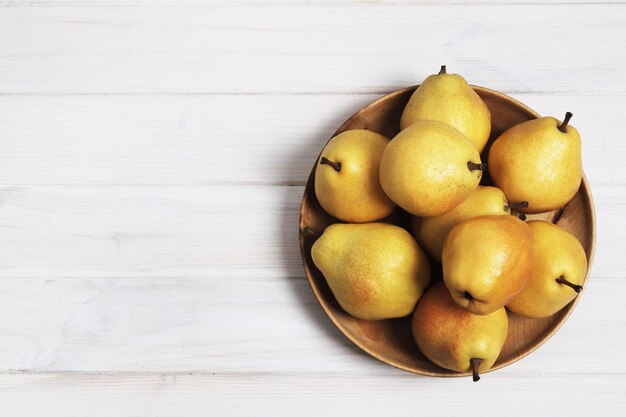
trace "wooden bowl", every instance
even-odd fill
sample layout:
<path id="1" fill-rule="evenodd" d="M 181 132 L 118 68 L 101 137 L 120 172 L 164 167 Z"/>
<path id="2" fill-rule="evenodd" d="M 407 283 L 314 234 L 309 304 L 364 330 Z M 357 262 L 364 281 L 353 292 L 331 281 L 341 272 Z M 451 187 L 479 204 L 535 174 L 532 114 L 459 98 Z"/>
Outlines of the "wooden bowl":
<path id="1" fill-rule="evenodd" d="M 314 190 L 315 163 L 309 178 L 303 196 L 300 213 L 300 249 L 306 275 L 318 301 L 333 322 L 352 342 L 377 359 L 401 369 L 418 374 L 431 376 L 446 377 L 470 375 L 441 368 L 429 361 L 419 350 L 412 336 L 410 325 L 411 316 L 403 318 L 378 321 L 365 321 L 351 316 L 339 306 L 320 271 L 315 267 L 310 255 L 314 237 L 304 232 L 306 227 L 320 233 L 329 225 L 338 221 L 323 210 L 317 201 Z M 491 370 L 499 369 L 524 357 L 539 347 L 559 329 L 576 305 L 580 294 L 566 307 L 551 317 L 543 319 L 527 319 L 509 312 L 509 334 L 500 356 Z M 586 251 L 589 266 L 583 287 L 586 283 L 594 254 L 596 227 L 594 209 L 588 182 L 584 176 L 580 188 L 575 197 L 563 208 L 552 212 L 533 215 L 528 215 L 528 219 L 541 219 L 553 221 L 576 236 Z M 393 92 L 364 107 L 347 120 L 332 137 L 346 130 L 366 128 L 392 138 L 398 133 L 402 110 L 416 86 Z M 492 132 L 486 152 L 494 139 L 511 126 L 540 116 L 525 105 L 503 94 L 482 87 L 472 86 L 488 107 L 492 116 Z M 386 220 L 407 228 L 408 214 L 399 208 Z M 433 266 L 433 281 L 441 278 L 441 268 L 436 262 L 430 262 Z M 489 179 L 486 175 L 483 184 L 489 184 Z"/>

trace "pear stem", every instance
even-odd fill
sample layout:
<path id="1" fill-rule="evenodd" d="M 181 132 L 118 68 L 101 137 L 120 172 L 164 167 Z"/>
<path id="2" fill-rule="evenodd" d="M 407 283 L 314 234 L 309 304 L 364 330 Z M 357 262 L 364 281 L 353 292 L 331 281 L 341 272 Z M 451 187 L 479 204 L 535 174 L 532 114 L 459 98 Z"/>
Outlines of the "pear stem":
<path id="1" fill-rule="evenodd" d="M 507 211 L 514 210 L 520 208 L 527 208 L 528 206 L 528 202 L 526 201 L 521 201 L 523 202 L 513 203 L 508 203 L 504 206 L 504 210 Z M 520 220 L 524 221 L 526 220 L 526 216 L 524 213 L 520 213 L 519 212 L 518 217 Z"/>
<path id="2" fill-rule="evenodd" d="M 308 227 L 303 227 L 305 228 L 301 229 L 301 233 L 306 236 L 310 236 L 317 240 L 320 236 L 320 234 L 312 229 Z"/>
<path id="3" fill-rule="evenodd" d="M 583 289 L 583 287 L 579 285 L 574 284 L 570 282 L 561 276 L 556 279 L 556 282 L 566 285 L 572 288 L 576 293 L 580 293 Z"/>
<path id="4" fill-rule="evenodd" d="M 447 74 L 446 69 L 446 65 L 442 65 L 440 70 L 438 74 L 438 75 Z"/>
<path id="5" fill-rule="evenodd" d="M 520 208 L 528 208 L 528 202 L 526 201 L 521 201 L 523 202 L 513 203 L 509 203 L 506 205 L 504 207 L 506 211 L 513 210 Z"/>
<path id="6" fill-rule="evenodd" d="M 559 221 L 562 216 L 563 215 L 565 206 L 556 210 L 552 219 L 552 223 L 555 224 Z"/>
<path id="7" fill-rule="evenodd" d="M 471 358 L 470 361 L 471 366 L 472 370 L 473 381 L 476 382 L 481 379 L 480 378 L 479 371 L 479 367 L 481 363 L 484 360 L 481 358 Z"/>
<path id="8" fill-rule="evenodd" d="M 479 170 L 483 172 L 485 172 L 487 169 L 487 164 L 485 163 L 476 163 L 469 161 L 468 160 L 467 166 L 470 171 Z"/>
<path id="9" fill-rule="evenodd" d="M 558 125 L 558 130 L 562 132 L 562 133 L 566 133 L 566 128 L 569 122 L 573 115 L 571 112 L 566 112 L 565 117 L 563 121 L 559 127 Z"/>
<path id="10" fill-rule="evenodd" d="M 335 171 L 339 172 L 341 169 L 341 163 L 333 161 L 330 160 L 325 157 L 322 157 L 320 161 L 320 164 L 325 165 L 323 164 L 330 165 Z"/>

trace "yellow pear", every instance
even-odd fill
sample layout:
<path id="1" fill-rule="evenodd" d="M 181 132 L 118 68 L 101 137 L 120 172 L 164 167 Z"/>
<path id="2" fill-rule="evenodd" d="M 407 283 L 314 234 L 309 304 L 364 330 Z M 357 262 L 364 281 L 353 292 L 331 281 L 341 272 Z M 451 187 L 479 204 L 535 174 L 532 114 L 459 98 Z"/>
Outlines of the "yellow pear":
<path id="1" fill-rule="evenodd" d="M 481 153 L 484 148 L 491 132 L 491 114 L 483 101 L 462 76 L 455 74 L 447 74 L 443 65 L 439 74 L 428 76 L 412 95 L 401 116 L 401 129 L 404 129 L 419 120 L 437 120 L 453 126 L 468 138 Z"/>
<path id="2" fill-rule="evenodd" d="M 579 188 L 582 176 L 581 143 L 578 131 L 568 124 L 572 114 L 568 112 L 562 123 L 551 117 L 545 117 L 521 123 L 510 128 L 494 141 L 488 156 L 488 166 L 490 175 L 496 186 L 502 189 L 509 201 L 528 201 L 528 208 L 520 210 L 525 213 L 538 213 L 553 210 L 563 206 L 575 195 Z"/>
<path id="3" fill-rule="evenodd" d="M 469 140 L 456 129 L 442 122 L 423 120 L 413 124 L 396 135 L 386 147 L 380 162 L 380 182 L 385 193 L 397 204 L 410 213 L 417 216 L 436 216 L 448 212 L 464 201 L 477 186 L 482 176 L 483 165 L 477 150 Z"/>
<path id="4" fill-rule="evenodd" d="M 433 259 L 440 261 L 444 244 L 447 236 L 454 226 L 466 220 L 483 215 L 511 215 L 511 210 L 515 210 L 525 206 L 525 202 L 515 203 L 509 203 L 500 189 L 489 186 L 478 186 L 465 200 L 451 211 L 439 216 L 421 218 L 412 216 L 411 221 L 411 229 L 419 244 Z"/>
<path id="5" fill-rule="evenodd" d="M 507 308 L 517 314 L 531 318 L 542 318 L 551 316 L 571 302 L 582 289 L 582 284 L 587 271 L 587 259 L 584 249 L 575 236 L 550 222 L 542 221 L 532 221 L 528 222 L 533 234 L 533 244 L 534 260 L 530 280 L 524 289 L 511 301 L 507 304 Z"/>
<path id="6" fill-rule="evenodd" d="M 321 236 L 313 245 L 311 254 L 314 263 L 325 277 L 332 292 L 342 308 L 355 317 L 367 320 L 377 320 L 407 316 L 411 313 L 430 280 L 430 266 L 427 258 L 411 235 L 400 227 L 388 223 L 338 224 L 328 226 Z"/>
<path id="7" fill-rule="evenodd" d="M 332 138 L 322 151 L 315 173 L 315 193 L 320 204 L 329 214 L 343 221 L 359 223 L 378 220 L 390 215 L 396 205 L 384 194 L 379 181 L 379 165 L 382 154 L 389 141 L 386 137 L 374 132 L 360 129 L 346 131 Z"/>
<path id="8" fill-rule="evenodd" d="M 523 290 L 530 277 L 532 262 L 532 232 L 528 225 L 515 216 L 501 216 L 488 215 L 473 218 L 465 221 L 454 227 L 447 237 L 442 254 L 442 265 L 444 281 L 456 303 L 475 314 L 488 314 L 504 306 Z"/>
<path id="9" fill-rule="evenodd" d="M 433 363 L 444 368 L 460 372 L 473 371 L 474 382 L 479 379 L 479 373 L 487 371 L 492 367 L 499 355 L 506 339 L 508 331 L 508 321 L 507 314 L 504 308 L 500 308 L 489 314 L 483 315 L 475 315 L 457 305 L 451 297 L 449 292 L 442 283 L 437 283 L 427 290 L 419 302 L 413 316 L 412 327 L 413 335 L 421 352 Z"/>

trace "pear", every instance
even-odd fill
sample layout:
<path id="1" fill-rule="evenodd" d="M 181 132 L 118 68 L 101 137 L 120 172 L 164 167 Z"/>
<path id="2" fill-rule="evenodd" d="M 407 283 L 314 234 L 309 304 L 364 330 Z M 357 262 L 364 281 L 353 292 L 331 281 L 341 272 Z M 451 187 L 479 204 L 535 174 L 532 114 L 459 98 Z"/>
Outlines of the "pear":
<path id="1" fill-rule="evenodd" d="M 481 153 L 484 148 L 491 132 L 491 114 L 483 101 L 462 76 L 455 74 L 446 74 L 446 67 L 442 66 L 439 74 L 428 76 L 412 95 L 401 116 L 401 129 L 404 129 L 419 120 L 437 120 L 453 126 L 468 138 Z"/>
<path id="2" fill-rule="evenodd" d="M 428 259 L 410 234 L 400 227 L 385 223 L 368 223 L 364 224 L 334 224 L 326 228 L 320 238 L 312 245 L 312 260 L 326 279 L 331 290 L 341 307 L 350 314 L 363 320 L 376 320 L 408 316 L 411 312 L 430 280 L 431 271 Z"/>
<path id="3" fill-rule="evenodd" d="M 511 203 L 507 201 L 503 192 L 499 188 L 488 186 L 478 186 L 465 200 L 451 211 L 439 216 L 422 218 L 411 216 L 411 229 L 419 244 L 434 260 L 441 261 L 442 250 L 447 236 L 454 226 L 468 219 L 484 215 L 510 215 L 512 211 L 525 206 L 526 202 Z"/>
<path id="4" fill-rule="evenodd" d="M 436 216 L 448 212 L 464 201 L 477 186 L 482 176 L 483 165 L 477 150 L 469 140 L 456 129 L 442 122 L 427 120 L 421 120 L 398 133 L 385 148 L 380 163 L 380 182 L 385 193 L 397 204 L 410 213 L 417 216 Z"/>
<path id="5" fill-rule="evenodd" d="M 530 278 L 532 262 L 532 231 L 528 225 L 515 216 L 488 215 L 473 218 L 465 221 L 454 227 L 447 237 L 442 254 L 442 266 L 444 281 L 456 303 L 475 314 L 489 314 L 506 305 L 524 288 Z"/>
<path id="6" fill-rule="evenodd" d="M 533 246 L 534 260 L 530 280 L 524 289 L 511 301 L 507 305 L 508 309 L 519 315 L 531 318 L 542 318 L 551 316 L 560 310 L 573 300 L 582 289 L 582 284 L 587 271 L 587 259 L 583 247 L 573 235 L 558 226 L 546 221 L 531 221 L 527 222 L 533 233 Z"/>
<path id="7" fill-rule="evenodd" d="M 329 214 L 343 221 L 359 223 L 378 220 L 390 215 L 396 206 L 384 193 L 379 183 L 379 165 L 382 154 L 389 141 L 386 137 L 372 131 L 359 129 L 346 131 L 332 138 L 322 151 L 315 173 L 315 193 L 320 204 Z"/>
<path id="8" fill-rule="evenodd" d="M 487 371 L 492 367 L 499 355 L 506 339 L 508 331 L 508 321 L 507 314 L 504 308 L 500 308 L 489 314 L 483 315 L 474 315 L 456 304 L 443 283 L 437 283 L 427 290 L 419 302 L 413 315 L 412 326 L 413 335 L 421 352 L 433 363 L 444 368 L 460 372 L 472 371 L 474 381 L 479 380 L 479 373 Z"/>
<path id="9" fill-rule="evenodd" d="M 528 201 L 528 208 L 520 210 L 525 213 L 537 213 L 549 211 L 562 207 L 575 195 L 579 188 L 582 176 L 581 143 L 578 131 L 568 124 L 572 114 L 568 112 L 562 123 L 551 117 L 540 118 L 521 123 L 510 128 L 494 141 L 488 154 L 489 173 L 495 185 L 502 189 L 509 201 Z"/>

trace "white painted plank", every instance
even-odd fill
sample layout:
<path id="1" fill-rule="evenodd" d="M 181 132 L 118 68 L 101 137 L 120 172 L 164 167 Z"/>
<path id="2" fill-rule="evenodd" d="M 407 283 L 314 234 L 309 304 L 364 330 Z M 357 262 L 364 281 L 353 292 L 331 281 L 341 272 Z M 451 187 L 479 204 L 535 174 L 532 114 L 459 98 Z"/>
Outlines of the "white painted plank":
<path id="1" fill-rule="evenodd" d="M 171 376 L 149 375 L 12 375 L 0 377 L 0 400 L 7 415 L 31 417 L 83 417 L 87 415 L 126 417 L 154 416 L 163 417 L 203 417 L 208 415 L 236 417 L 265 415 L 284 416 L 358 415 L 363 417 L 384 415 L 413 416 L 426 412 L 430 416 L 500 415 L 515 416 L 544 415 L 565 415 L 578 416 L 590 413 L 608 417 L 622 417 L 626 409 L 626 380 L 624 376 L 585 375 L 568 377 L 551 377 L 489 376 L 474 384 L 467 379 L 447 380 L 406 375 L 361 377 L 318 375 L 183 375 Z"/>
<path id="2" fill-rule="evenodd" d="M 265 279 L 233 278 L 225 274 L 218 278 L 90 279 L 0 279 L 0 335 L 0 371 L 71 372 L 228 372 L 299 373 L 324 372 L 336 375 L 400 375 L 404 373 L 370 357 L 351 344 L 332 324 L 318 304 L 304 279 L 269 278 Z M 626 362 L 615 360 L 626 348 L 626 307 L 620 300 L 626 290 L 626 279 L 603 279 L 592 277 L 577 308 L 557 334 L 532 355 L 498 372 L 519 375 L 568 375 L 602 373 L 626 373 Z"/>
<path id="3" fill-rule="evenodd" d="M 444 63 L 452 70 L 464 73 L 471 82 L 513 92 L 559 92 L 571 94 L 626 94 L 626 48 L 625 5 L 473 5 L 415 6 L 407 5 L 331 6 L 303 5 L 220 7 L 7 7 L 0 15 L 0 93 L 95 93 L 304 92 L 383 92 L 399 86 L 415 84 Z"/>
<path id="4" fill-rule="evenodd" d="M 57 186 L 53 187 L 18 187 L 1 189 L 0 198 L 0 278 L 36 277 L 123 278 L 191 277 L 196 278 L 240 277 L 255 278 L 303 276 L 301 261 L 297 240 L 299 209 L 303 188 L 268 186 L 163 186 L 155 187 L 109 186 L 103 187 Z M 624 277 L 622 241 L 626 224 L 626 218 L 623 214 L 626 200 L 626 187 L 599 186 L 593 189 L 597 213 L 598 237 L 594 271 L 595 276 L 608 278 Z"/>
<path id="5" fill-rule="evenodd" d="M 209 96 L 146 96 L 0 97 L 0 183 L 7 184 L 37 183 L 42 184 L 196 184 L 222 182 L 247 182 L 304 184 L 319 152 L 330 136 L 348 116 L 377 96 L 371 95 L 322 96 L 260 95 L 213 95 Z"/>
<path id="6" fill-rule="evenodd" d="M 49 184 L 198 184 L 221 183 L 304 184 L 315 160 L 327 140 L 341 123 L 361 107 L 380 96 L 367 95 L 211 95 L 189 96 L 0 96 L 0 185 Z M 626 184 L 626 142 L 622 140 L 626 135 L 622 112 L 626 105 L 626 96 L 513 95 L 516 98 L 543 114 L 561 117 L 567 109 L 575 114 L 572 124 L 578 128 L 583 138 L 584 168 L 591 184 Z"/>
<path id="7" fill-rule="evenodd" d="M 26 187 L 4 188 L 0 193 L 0 276 L 5 277 L 53 276 L 72 277 L 169 277 L 173 276 L 213 278 L 227 276 L 261 277 L 276 276 L 291 277 L 301 275 L 302 267 L 297 251 L 299 201 L 302 195 L 303 187 L 230 187 L 226 186 L 188 187 L 184 186 L 158 187 L 97 187 L 83 186 L 79 187 Z"/>

